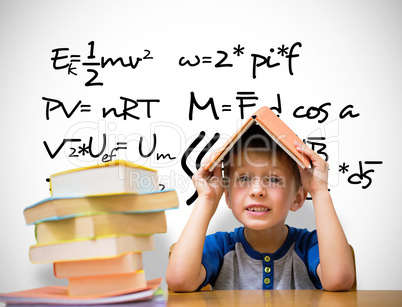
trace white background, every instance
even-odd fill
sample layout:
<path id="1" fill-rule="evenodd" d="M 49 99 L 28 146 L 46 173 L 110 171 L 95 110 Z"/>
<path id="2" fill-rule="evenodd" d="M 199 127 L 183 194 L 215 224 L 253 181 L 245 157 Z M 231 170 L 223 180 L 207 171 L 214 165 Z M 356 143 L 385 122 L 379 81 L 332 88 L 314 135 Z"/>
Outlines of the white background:
<path id="1" fill-rule="evenodd" d="M 71 151 L 64 149 L 52 160 L 46 152 L 43 140 L 54 150 L 66 138 L 81 138 L 85 144 L 93 135 L 95 148 L 103 133 L 107 134 L 107 148 L 110 152 L 119 140 L 128 142 L 128 150 L 119 152 L 119 157 L 156 168 L 167 187 L 177 189 L 181 208 L 168 212 L 168 233 L 155 236 L 157 246 L 155 251 L 144 254 L 147 279 L 165 276 L 169 246 L 177 240 L 193 208 L 185 203 L 195 190 L 179 163 L 184 152 L 201 131 L 205 131 L 206 137 L 187 162 L 193 172 L 198 153 L 217 131 L 222 135 L 218 145 L 235 132 L 241 123 L 237 91 L 253 91 L 258 98 L 255 107 L 244 109 L 247 117 L 264 105 L 277 106 L 276 94 L 281 94 L 282 106 L 281 118 L 301 137 L 322 136 L 327 138 L 331 169 L 330 189 L 339 216 L 350 243 L 355 248 L 358 283 L 358 289 L 402 289 L 400 257 L 402 250 L 400 236 L 402 232 L 400 191 L 399 132 L 401 125 L 401 5 L 399 1 L 178 1 L 5 1 L 0 2 L 0 130 L 2 162 L 0 204 L 0 293 L 56 284 L 67 285 L 67 281 L 54 278 L 51 264 L 30 264 L 28 254 L 29 246 L 35 244 L 34 227 L 24 225 L 23 208 L 49 196 L 46 178 L 52 173 L 100 162 L 85 155 L 75 159 L 67 157 Z M 99 81 L 105 82 L 103 86 L 85 87 L 85 82 L 92 76 L 81 63 L 76 63 L 76 76 L 67 73 L 67 69 L 55 70 L 52 65 L 53 48 L 69 48 L 67 55 L 76 54 L 84 61 L 89 54 L 90 41 L 95 41 L 95 57 L 99 60 L 101 56 L 127 59 L 145 56 L 145 50 L 151 50 L 152 60 L 143 60 L 136 69 L 109 66 L 99 70 Z M 133 99 L 160 99 L 159 103 L 151 104 L 151 118 L 147 118 L 145 104 L 132 111 L 140 120 L 109 117 L 102 119 L 102 108 L 122 108 L 121 96 Z M 83 113 L 78 111 L 68 118 L 59 109 L 50 113 L 50 120 L 46 120 L 46 103 L 42 97 L 61 100 L 70 112 L 79 100 L 91 106 L 91 112 Z M 208 232 L 231 230 L 238 225 L 222 200 Z M 307 201 L 301 211 L 289 214 L 288 223 L 292 226 L 315 229 L 314 214 L 311 202 Z M 320 124 L 319 119 L 295 118 L 292 113 L 298 106 L 317 107 L 329 101 L 328 120 Z M 220 119 L 215 121 L 210 107 L 204 111 L 195 109 L 193 121 L 189 120 L 190 92 L 195 92 L 198 103 L 205 104 L 212 96 Z M 283 44 L 288 47 L 299 41 L 303 46 L 294 50 L 300 57 L 293 59 L 293 75 L 289 74 L 286 59 L 277 54 L 277 48 Z M 252 78 L 252 54 L 272 56 L 271 63 L 280 62 L 276 68 L 259 67 L 256 79 Z M 359 161 L 363 162 L 364 170 L 373 169 L 371 184 L 366 190 L 367 178 L 361 184 L 351 185 L 346 178 L 359 171 Z M 144 137 L 144 152 L 151 146 L 153 133 L 158 134 L 155 154 L 148 159 L 141 158 L 138 151 L 139 138 Z M 212 58 L 212 63 L 183 68 L 178 64 L 181 57 L 194 60 L 195 55 Z M 232 68 L 214 68 L 215 63 L 223 57 L 218 50 L 227 52 Z M 354 105 L 353 111 L 360 117 L 340 119 L 338 114 L 346 105 Z M 238 44 L 245 48 L 243 55 L 238 57 L 232 53 Z M 156 159 L 156 153 L 172 155 L 176 160 Z M 349 172 L 342 174 L 337 170 L 345 162 L 349 167 Z M 383 161 L 382 165 L 365 165 L 363 161 Z M 231 105 L 231 112 L 222 112 L 222 105 Z"/>

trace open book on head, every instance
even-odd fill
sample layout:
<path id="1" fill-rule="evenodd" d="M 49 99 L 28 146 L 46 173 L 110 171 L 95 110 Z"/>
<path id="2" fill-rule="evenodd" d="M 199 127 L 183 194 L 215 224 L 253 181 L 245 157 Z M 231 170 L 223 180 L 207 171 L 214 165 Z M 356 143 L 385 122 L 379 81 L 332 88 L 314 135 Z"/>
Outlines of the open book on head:
<path id="1" fill-rule="evenodd" d="M 219 150 L 213 154 L 209 161 L 204 167 L 204 169 L 211 171 L 219 164 L 244 133 L 253 125 L 258 124 L 266 134 L 278 145 L 293 159 L 304 169 L 310 166 L 310 161 L 307 157 L 301 154 L 294 146 L 295 140 L 302 145 L 302 140 L 268 107 L 264 106 L 252 115 L 235 134 L 231 136 Z"/>

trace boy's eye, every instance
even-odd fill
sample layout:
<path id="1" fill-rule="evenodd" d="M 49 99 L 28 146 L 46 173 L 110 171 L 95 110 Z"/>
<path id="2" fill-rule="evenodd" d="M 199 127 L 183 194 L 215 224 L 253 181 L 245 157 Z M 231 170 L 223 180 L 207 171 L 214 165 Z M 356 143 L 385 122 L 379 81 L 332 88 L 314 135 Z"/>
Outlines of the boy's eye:
<path id="1" fill-rule="evenodd" d="M 245 182 L 250 181 L 250 177 L 247 175 L 243 175 L 241 176 L 237 179 L 241 182 Z"/>
<path id="2" fill-rule="evenodd" d="M 265 180 L 269 183 L 280 183 L 281 181 L 282 180 L 278 177 L 266 177 Z"/>

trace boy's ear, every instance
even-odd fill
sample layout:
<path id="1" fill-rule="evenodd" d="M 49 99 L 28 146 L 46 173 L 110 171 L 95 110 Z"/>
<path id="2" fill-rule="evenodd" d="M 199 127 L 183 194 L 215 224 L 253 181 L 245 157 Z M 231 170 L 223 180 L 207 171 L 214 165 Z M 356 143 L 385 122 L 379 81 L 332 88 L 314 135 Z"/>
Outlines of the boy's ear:
<path id="1" fill-rule="evenodd" d="M 295 212 L 296 211 L 300 209 L 303 205 L 308 194 L 306 190 L 301 186 L 295 196 L 294 202 L 293 203 L 290 208 L 290 210 Z"/>
<path id="2" fill-rule="evenodd" d="M 224 188 L 225 200 L 228 207 L 229 208 L 231 209 L 231 201 L 229 193 L 229 189 L 228 188 Z"/>

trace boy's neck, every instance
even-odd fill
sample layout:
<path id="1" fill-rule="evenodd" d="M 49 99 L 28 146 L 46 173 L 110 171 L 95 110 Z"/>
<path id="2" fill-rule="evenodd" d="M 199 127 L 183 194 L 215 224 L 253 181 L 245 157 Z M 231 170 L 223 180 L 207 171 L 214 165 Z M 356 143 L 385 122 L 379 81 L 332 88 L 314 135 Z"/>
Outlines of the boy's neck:
<path id="1" fill-rule="evenodd" d="M 288 227 L 284 224 L 275 227 L 263 230 L 254 230 L 244 227 L 244 235 L 247 241 L 253 249 L 261 253 L 275 253 L 284 243 L 287 237 L 288 233 Z"/>

